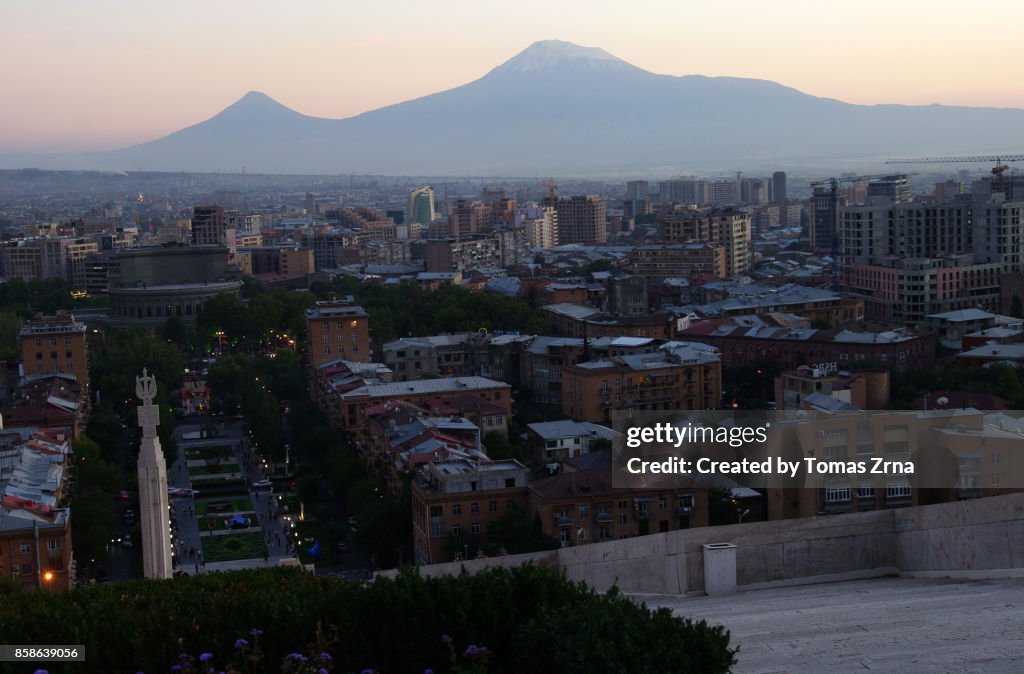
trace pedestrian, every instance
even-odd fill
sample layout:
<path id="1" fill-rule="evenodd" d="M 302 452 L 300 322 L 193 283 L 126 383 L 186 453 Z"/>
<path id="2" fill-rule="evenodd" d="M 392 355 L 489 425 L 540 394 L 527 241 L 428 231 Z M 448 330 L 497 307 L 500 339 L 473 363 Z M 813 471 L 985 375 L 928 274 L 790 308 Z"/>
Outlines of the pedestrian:
<path id="1" fill-rule="evenodd" d="M 198 574 L 199 572 L 199 564 L 200 563 L 196 562 L 195 567 L 195 574 Z"/>

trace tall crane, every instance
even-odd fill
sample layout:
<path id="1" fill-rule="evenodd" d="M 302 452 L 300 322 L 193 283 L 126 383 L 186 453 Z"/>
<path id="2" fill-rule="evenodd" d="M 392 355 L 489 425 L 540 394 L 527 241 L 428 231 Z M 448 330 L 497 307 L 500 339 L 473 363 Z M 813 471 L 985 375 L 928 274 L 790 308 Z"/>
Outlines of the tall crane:
<path id="1" fill-rule="evenodd" d="M 553 178 L 549 178 L 547 182 L 540 183 L 540 186 L 548 188 L 549 192 L 549 196 L 550 202 L 551 207 L 556 207 L 556 190 L 558 187 L 558 185 L 554 183 Z"/>
<path id="2" fill-rule="evenodd" d="M 862 175 L 824 178 L 810 183 L 811 187 L 820 187 L 828 185 L 831 193 L 832 223 L 832 239 L 831 246 L 832 268 L 832 285 L 833 291 L 839 291 L 839 242 L 838 237 L 839 211 L 838 188 L 841 183 L 856 183 L 887 178 L 904 177 L 909 174 L 873 174 L 871 175 Z"/>
<path id="3" fill-rule="evenodd" d="M 885 164 L 933 164 L 994 162 L 995 166 L 989 171 L 997 178 L 999 191 L 1003 192 L 1004 186 L 1003 173 L 1011 167 L 1003 162 L 1013 162 L 1024 161 L 1024 154 L 1004 154 L 1002 155 L 979 155 L 896 159 L 887 160 Z"/>

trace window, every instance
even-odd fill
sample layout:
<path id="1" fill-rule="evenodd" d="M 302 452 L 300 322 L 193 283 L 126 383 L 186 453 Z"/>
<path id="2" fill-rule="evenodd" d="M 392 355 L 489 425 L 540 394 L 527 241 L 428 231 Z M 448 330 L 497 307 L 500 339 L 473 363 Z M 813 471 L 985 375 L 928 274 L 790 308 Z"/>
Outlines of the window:
<path id="1" fill-rule="evenodd" d="M 875 495 L 875 489 L 874 485 L 866 484 L 867 485 L 862 485 L 857 488 L 857 494 L 858 498 L 873 498 Z"/>
<path id="2" fill-rule="evenodd" d="M 1001 486 L 1001 473 L 993 473 L 991 477 L 991 486 L 996 487 Z"/>
<path id="3" fill-rule="evenodd" d="M 70 346 L 71 344 L 71 338 L 65 338 L 64 343 L 66 346 Z"/>
<path id="4" fill-rule="evenodd" d="M 909 497 L 911 494 L 911 488 L 909 484 L 888 485 L 886 494 L 887 498 L 896 498 Z"/>
<path id="5" fill-rule="evenodd" d="M 659 496 L 659 510 L 667 510 L 668 505 L 668 501 L 667 496 Z"/>
<path id="6" fill-rule="evenodd" d="M 35 345 L 36 347 L 40 347 L 41 345 L 41 340 L 37 339 L 35 341 Z"/>
<path id="7" fill-rule="evenodd" d="M 515 482 L 515 478 L 506 478 L 505 481 L 505 488 L 513 488 L 516 486 Z"/>
<path id="8" fill-rule="evenodd" d="M 52 551 L 57 551 L 61 550 L 61 539 L 47 539 L 47 550 Z"/>
<path id="9" fill-rule="evenodd" d="M 560 533 L 560 543 L 564 544 L 568 544 L 570 542 L 569 533 L 569 529 L 563 528 Z"/>
<path id="10" fill-rule="evenodd" d="M 470 505 L 470 512 L 474 514 L 479 513 L 479 503 L 477 502 L 472 502 Z"/>
<path id="11" fill-rule="evenodd" d="M 430 506 L 430 517 L 443 517 L 443 507 L 438 505 Z"/>
<path id="12" fill-rule="evenodd" d="M 610 530 L 608 526 L 601 526 L 599 529 L 599 535 L 601 539 L 606 539 L 610 538 Z"/>
<path id="13" fill-rule="evenodd" d="M 462 525 L 457 524 L 452 527 L 452 535 L 456 537 L 461 536 L 462 534 Z"/>
<path id="14" fill-rule="evenodd" d="M 31 552 L 31 544 L 29 543 L 21 543 L 20 546 L 20 552 L 23 554 L 27 554 Z"/>
<path id="15" fill-rule="evenodd" d="M 475 535 L 479 535 L 481 532 L 481 525 L 478 523 L 472 523 L 471 526 L 471 533 Z"/>
<path id="16" fill-rule="evenodd" d="M 462 514 L 461 513 L 461 504 L 453 504 L 452 507 L 452 514 L 457 516 Z"/>
<path id="17" fill-rule="evenodd" d="M 850 488 L 827 488 L 825 491 L 825 500 L 829 503 L 841 502 L 850 500 Z"/>
<path id="18" fill-rule="evenodd" d="M 488 511 L 491 512 L 497 512 L 497 501 L 492 500 L 488 502 Z"/>
<path id="19" fill-rule="evenodd" d="M 435 537 L 439 537 L 443 535 L 443 525 L 440 523 L 433 523 L 432 528 L 431 534 Z"/>
<path id="20" fill-rule="evenodd" d="M 582 517 L 586 517 L 589 513 L 589 509 L 588 505 L 580 505 L 579 508 L 579 515 Z"/>
<path id="21" fill-rule="evenodd" d="M 506 510 L 510 510 L 514 508 L 516 503 L 512 500 L 510 499 L 506 501 Z"/>
<path id="22" fill-rule="evenodd" d="M 625 514 L 620 514 L 619 517 L 619 525 L 626 525 L 628 522 L 628 516 Z"/>
<path id="23" fill-rule="evenodd" d="M 618 508 L 620 509 L 624 509 L 628 508 L 628 501 L 622 500 L 621 499 L 618 503 Z"/>

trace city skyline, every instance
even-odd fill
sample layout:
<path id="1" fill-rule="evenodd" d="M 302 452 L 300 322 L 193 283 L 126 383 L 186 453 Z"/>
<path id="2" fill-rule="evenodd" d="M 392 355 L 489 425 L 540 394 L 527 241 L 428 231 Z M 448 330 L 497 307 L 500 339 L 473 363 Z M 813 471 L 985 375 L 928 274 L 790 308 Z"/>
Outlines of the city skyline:
<path id="1" fill-rule="evenodd" d="M 21 66 L 0 73 L 0 85 L 13 103 L 0 112 L 0 152 L 84 151 L 117 148 L 149 140 L 211 116 L 249 90 L 259 90 L 308 115 L 339 119 L 472 82 L 539 39 L 559 39 L 602 49 L 647 71 L 678 76 L 690 74 L 768 79 L 812 95 L 863 104 L 884 103 L 1024 107 L 1024 94 L 1004 86 L 1013 76 L 1011 59 L 1001 58 L 987 30 L 993 13 L 1007 23 L 1024 18 L 1024 7 L 1006 1 L 982 15 L 957 13 L 952 2 L 933 2 L 924 7 L 863 3 L 854 15 L 817 2 L 734 3 L 727 8 L 694 3 L 644 3 L 627 15 L 610 3 L 563 2 L 553 7 L 535 2 L 517 3 L 514 14 L 498 3 L 434 3 L 428 16 L 401 2 L 375 3 L 372 7 L 346 8 L 315 2 L 280 13 L 253 10 L 249 3 L 223 2 L 211 8 L 189 1 L 151 11 L 117 0 L 82 6 L 57 0 L 43 4 L 13 0 L 0 9 L 0 56 Z"/>

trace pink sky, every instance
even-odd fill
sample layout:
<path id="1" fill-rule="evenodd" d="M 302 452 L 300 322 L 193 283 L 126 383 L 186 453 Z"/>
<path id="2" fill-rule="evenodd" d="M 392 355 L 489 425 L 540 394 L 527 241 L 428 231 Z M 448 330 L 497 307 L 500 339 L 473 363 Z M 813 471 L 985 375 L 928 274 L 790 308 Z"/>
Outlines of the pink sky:
<path id="1" fill-rule="evenodd" d="M 507 2 L 443 0 L 427 3 L 380 0 L 364 3 L 311 0 L 289 4 L 264 0 L 177 0 L 173 3 L 141 3 L 128 0 L 1 0 L 0 13 L 0 152 L 110 149 L 152 139 L 210 117 L 252 89 L 262 91 L 301 113 L 340 118 L 463 84 L 478 77 L 539 39 L 560 39 L 600 48 L 649 71 L 673 75 L 700 74 L 770 79 L 812 94 L 858 103 L 943 104 L 1024 107 L 1024 97 L 1010 40 L 997 38 L 1001 27 L 1024 25 L 1024 1 L 989 0 L 982 10 L 948 0 L 867 0 L 841 7 L 827 2 L 734 0 L 728 3 L 682 0 L 635 0 L 630 3 L 576 0 Z"/>

